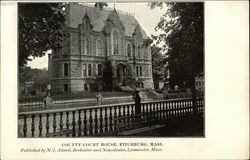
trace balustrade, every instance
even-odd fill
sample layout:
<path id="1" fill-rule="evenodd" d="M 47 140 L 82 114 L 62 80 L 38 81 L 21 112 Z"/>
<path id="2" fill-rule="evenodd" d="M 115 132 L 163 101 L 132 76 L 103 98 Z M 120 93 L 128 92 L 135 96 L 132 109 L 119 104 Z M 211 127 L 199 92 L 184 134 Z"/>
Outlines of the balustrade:
<path id="1" fill-rule="evenodd" d="M 89 136 L 98 136 L 111 133 L 111 134 L 115 134 L 122 131 L 127 130 L 138 127 L 152 125 L 156 123 L 163 123 L 169 120 L 169 119 L 178 118 L 194 114 L 193 111 L 193 100 L 190 98 L 186 99 L 174 100 L 167 100 L 147 102 L 141 102 L 139 107 L 141 107 L 141 113 L 139 114 L 136 113 L 135 103 L 131 103 L 112 105 L 107 105 L 86 107 L 70 109 L 51 110 L 43 111 L 36 111 L 19 113 L 19 137 L 40 137 L 47 136 L 45 137 L 60 136 L 74 137 Z M 198 114 L 202 114 L 204 111 L 204 105 L 203 98 L 197 98 L 196 103 Z"/>

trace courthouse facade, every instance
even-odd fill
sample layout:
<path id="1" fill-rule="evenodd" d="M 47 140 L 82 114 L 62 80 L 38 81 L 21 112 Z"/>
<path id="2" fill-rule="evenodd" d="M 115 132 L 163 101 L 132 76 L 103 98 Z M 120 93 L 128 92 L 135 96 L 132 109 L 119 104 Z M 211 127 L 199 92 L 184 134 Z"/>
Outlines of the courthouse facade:
<path id="1" fill-rule="evenodd" d="M 64 40 L 62 49 L 53 50 L 49 57 L 49 70 L 52 92 L 64 92 L 69 93 L 94 90 L 98 87 L 102 86 L 102 81 L 104 66 L 107 61 L 112 65 L 112 80 L 113 86 L 127 86 L 132 88 L 136 85 L 141 88 L 153 88 L 151 54 L 150 45 L 152 41 L 147 35 L 133 15 L 112 9 L 106 9 L 100 10 L 92 6 L 88 6 L 77 3 L 70 3 L 67 8 L 66 23 L 64 30 L 68 37 Z"/>

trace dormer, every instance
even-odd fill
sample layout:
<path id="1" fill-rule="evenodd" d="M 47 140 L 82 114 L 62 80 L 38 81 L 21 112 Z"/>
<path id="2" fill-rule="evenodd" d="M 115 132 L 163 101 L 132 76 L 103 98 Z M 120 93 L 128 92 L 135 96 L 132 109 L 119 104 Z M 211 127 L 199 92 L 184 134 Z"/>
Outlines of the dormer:
<path id="1" fill-rule="evenodd" d="M 125 32 L 125 28 L 115 8 L 109 15 L 106 21 L 104 29 L 106 33 L 110 33 L 113 28 L 117 28 L 115 29 L 119 30 L 120 33 L 124 33 Z"/>
<path id="2" fill-rule="evenodd" d="M 83 17 L 82 22 L 79 26 L 82 34 L 87 34 L 91 32 L 93 28 L 93 26 L 91 22 L 90 18 L 87 12 L 87 10 L 85 14 Z"/>
<path id="3" fill-rule="evenodd" d="M 133 34 L 134 38 L 138 41 L 141 41 L 143 38 L 140 26 L 139 25 L 138 23 L 137 26 L 136 26 Z"/>

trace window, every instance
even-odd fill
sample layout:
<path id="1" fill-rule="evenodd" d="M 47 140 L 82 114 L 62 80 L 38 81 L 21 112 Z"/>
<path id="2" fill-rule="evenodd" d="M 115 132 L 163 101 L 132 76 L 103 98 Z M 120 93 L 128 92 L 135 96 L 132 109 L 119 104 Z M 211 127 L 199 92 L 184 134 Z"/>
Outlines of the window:
<path id="1" fill-rule="evenodd" d="M 87 69 L 86 64 L 83 64 L 83 70 L 82 68 L 83 74 L 83 76 L 87 76 Z"/>
<path id="2" fill-rule="evenodd" d="M 144 86 L 143 82 L 139 82 L 138 84 L 139 88 L 142 88 L 143 90 Z"/>
<path id="3" fill-rule="evenodd" d="M 66 93 L 68 93 L 68 84 L 64 84 L 63 87 L 63 91 Z"/>
<path id="4" fill-rule="evenodd" d="M 84 91 L 88 91 L 88 84 L 85 83 L 84 86 Z"/>
<path id="5" fill-rule="evenodd" d="M 127 44 L 127 56 L 130 57 L 131 57 L 131 45 L 129 44 Z"/>
<path id="6" fill-rule="evenodd" d="M 140 67 L 136 66 L 136 75 L 139 76 L 139 68 Z"/>
<path id="7" fill-rule="evenodd" d="M 149 67 L 149 77 L 153 76 L 151 74 L 151 67 Z"/>
<path id="8" fill-rule="evenodd" d="M 149 46 L 148 48 L 148 59 L 152 58 L 151 57 L 151 50 Z"/>
<path id="9" fill-rule="evenodd" d="M 148 59 L 148 53 L 145 47 L 144 49 L 144 59 Z"/>
<path id="10" fill-rule="evenodd" d="M 97 40 L 96 47 L 96 55 L 101 56 L 102 56 L 102 44 L 101 40 Z"/>
<path id="11" fill-rule="evenodd" d="M 102 75 L 102 64 L 98 64 L 97 68 L 98 74 L 98 76 Z"/>
<path id="12" fill-rule="evenodd" d="M 87 38 L 85 41 L 85 54 L 90 54 L 89 45 L 89 40 Z"/>
<path id="13" fill-rule="evenodd" d="M 139 67 L 140 71 L 140 76 L 142 76 L 142 66 Z"/>
<path id="14" fill-rule="evenodd" d="M 88 64 L 88 76 L 92 76 L 92 64 Z"/>
<path id="15" fill-rule="evenodd" d="M 69 70 L 68 63 L 64 63 L 64 76 L 69 76 Z"/>
<path id="16" fill-rule="evenodd" d="M 89 17 L 86 17 L 85 20 L 85 30 L 88 31 L 90 30 L 90 22 Z"/>
<path id="17" fill-rule="evenodd" d="M 138 58 L 141 58 L 141 49 L 139 45 L 138 48 Z"/>
<path id="18" fill-rule="evenodd" d="M 114 55 L 118 54 L 118 44 L 119 36 L 117 32 L 115 30 L 113 33 L 113 53 Z"/>

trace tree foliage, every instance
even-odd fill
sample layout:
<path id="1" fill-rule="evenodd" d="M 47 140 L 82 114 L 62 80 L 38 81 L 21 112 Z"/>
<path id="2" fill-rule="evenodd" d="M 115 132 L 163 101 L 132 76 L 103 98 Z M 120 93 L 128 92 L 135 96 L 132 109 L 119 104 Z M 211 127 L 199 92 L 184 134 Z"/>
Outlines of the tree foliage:
<path id="1" fill-rule="evenodd" d="M 18 25 L 19 31 L 19 68 L 20 68 L 26 65 L 29 60 L 30 62 L 30 56 L 35 57 L 40 57 L 44 56 L 47 51 L 51 49 L 60 48 L 63 40 L 64 35 L 62 31 L 62 27 L 65 21 L 65 4 L 61 3 L 19 3 L 18 8 L 18 15 L 19 21 Z"/>
<path id="2" fill-rule="evenodd" d="M 155 28 L 163 33 L 158 36 L 153 36 L 157 44 L 164 43 L 166 46 L 163 51 L 167 54 L 168 67 L 170 71 L 170 86 L 178 85 L 184 87 L 194 87 L 194 78 L 197 73 L 203 72 L 204 56 L 204 39 L 203 35 L 204 29 L 203 3 L 183 3 L 173 2 L 169 3 L 159 2 L 154 2 L 149 4 L 151 8 L 159 7 L 162 8 L 166 8 L 166 11 Z"/>
<path id="3" fill-rule="evenodd" d="M 159 80 L 163 80 L 166 76 L 165 74 L 166 60 L 166 56 L 162 54 L 161 49 L 162 48 L 157 47 L 155 44 L 151 46 L 151 50 L 152 64 L 152 69 L 154 82 L 159 82 Z"/>
<path id="4" fill-rule="evenodd" d="M 32 81 L 37 83 L 46 82 L 48 81 L 48 71 L 45 69 L 33 69 L 29 67 L 23 67 L 22 73 L 21 71 L 19 74 L 19 83 L 23 83 L 24 84 L 25 82 Z"/>

